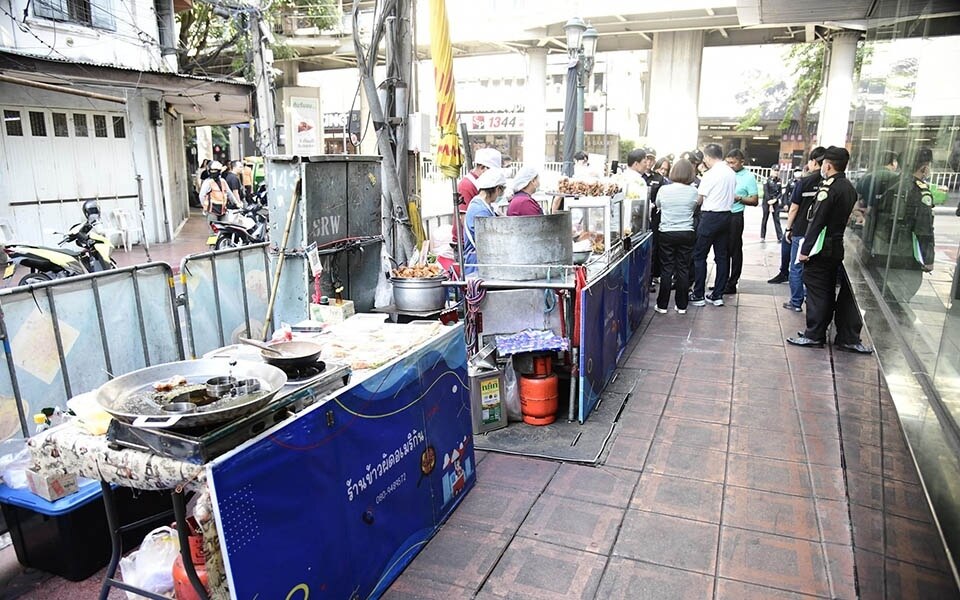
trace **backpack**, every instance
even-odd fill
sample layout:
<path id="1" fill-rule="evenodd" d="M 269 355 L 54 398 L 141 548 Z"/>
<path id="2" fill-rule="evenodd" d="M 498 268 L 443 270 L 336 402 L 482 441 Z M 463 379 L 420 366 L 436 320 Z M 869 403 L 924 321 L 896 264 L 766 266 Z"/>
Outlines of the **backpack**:
<path id="1" fill-rule="evenodd" d="M 226 211 L 226 195 L 222 187 L 221 182 L 215 179 L 211 179 L 212 186 L 216 186 L 216 188 L 212 187 L 208 195 L 209 201 L 209 212 L 216 216 L 223 216 Z"/>

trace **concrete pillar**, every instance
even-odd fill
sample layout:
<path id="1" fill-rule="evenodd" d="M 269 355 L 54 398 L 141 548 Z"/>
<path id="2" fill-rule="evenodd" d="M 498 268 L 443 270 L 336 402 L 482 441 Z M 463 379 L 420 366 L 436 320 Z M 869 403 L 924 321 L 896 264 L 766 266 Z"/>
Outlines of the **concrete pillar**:
<path id="1" fill-rule="evenodd" d="M 527 68 L 524 123 L 523 162 L 529 165 L 542 165 L 546 159 L 546 77 L 547 53 L 546 48 L 529 48 L 527 52 Z"/>
<path id="2" fill-rule="evenodd" d="M 650 71 L 647 143 L 661 155 L 672 153 L 676 155 L 696 147 L 699 133 L 698 110 L 700 79 L 704 38 L 703 30 L 654 33 Z"/>
<path id="3" fill-rule="evenodd" d="M 829 61 L 823 107 L 819 120 L 817 144 L 826 147 L 833 145 L 842 147 L 846 145 L 851 104 L 853 96 L 854 70 L 857 43 L 861 34 L 857 32 L 840 32 L 831 36 L 829 42 Z"/>

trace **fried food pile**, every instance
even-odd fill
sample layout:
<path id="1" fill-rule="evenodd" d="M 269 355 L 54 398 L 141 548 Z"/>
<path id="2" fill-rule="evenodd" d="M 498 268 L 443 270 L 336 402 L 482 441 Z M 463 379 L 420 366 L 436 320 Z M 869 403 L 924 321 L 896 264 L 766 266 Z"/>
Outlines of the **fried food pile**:
<path id="1" fill-rule="evenodd" d="M 600 181 L 591 182 L 579 181 L 564 177 L 559 181 L 558 192 L 565 194 L 573 194 L 581 196 L 613 196 L 621 191 L 620 187 L 617 183 Z"/>
<path id="2" fill-rule="evenodd" d="M 443 269 L 438 263 L 429 263 L 427 264 L 419 264 L 415 266 L 402 266 L 396 269 L 392 270 L 391 275 L 396 278 L 430 278 L 437 277 L 443 274 Z"/>
<path id="3" fill-rule="evenodd" d="M 168 379 L 157 382 L 153 384 L 154 390 L 158 392 L 165 392 L 172 391 L 173 389 L 186 384 L 188 380 L 183 376 L 179 375 L 175 375 Z"/>

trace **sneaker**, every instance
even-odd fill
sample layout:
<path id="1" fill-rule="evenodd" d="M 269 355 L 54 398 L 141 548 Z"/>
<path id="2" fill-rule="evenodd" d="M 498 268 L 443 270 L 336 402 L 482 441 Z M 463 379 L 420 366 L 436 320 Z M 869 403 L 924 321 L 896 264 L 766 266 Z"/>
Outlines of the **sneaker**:
<path id="1" fill-rule="evenodd" d="M 724 306 L 724 302 L 722 296 L 716 297 L 711 295 L 706 297 L 705 296 L 705 301 L 710 303 L 716 306 Z"/>
<path id="2" fill-rule="evenodd" d="M 681 309 L 677 307 L 675 307 L 675 311 L 679 314 L 681 315 L 686 314 L 687 310 L 685 309 Z"/>
<path id="3" fill-rule="evenodd" d="M 660 314 L 667 314 L 668 310 L 664 308 L 660 308 L 659 306 L 654 306 L 655 313 L 656 312 Z"/>
<path id="4" fill-rule="evenodd" d="M 789 279 L 788 275 L 779 274 L 772 278 L 767 281 L 768 284 L 778 284 L 787 282 Z"/>
<path id="5" fill-rule="evenodd" d="M 794 312 L 802 312 L 802 308 L 803 307 L 791 305 L 793 304 L 789 301 L 782 304 L 783 308 L 785 308 Z"/>
<path id="6" fill-rule="evenodd" d="M 701 297 L 698 298 L 691 295 L 688 302 L 694 306 L 703 307 L 706 303 L 705 298 Z"/>

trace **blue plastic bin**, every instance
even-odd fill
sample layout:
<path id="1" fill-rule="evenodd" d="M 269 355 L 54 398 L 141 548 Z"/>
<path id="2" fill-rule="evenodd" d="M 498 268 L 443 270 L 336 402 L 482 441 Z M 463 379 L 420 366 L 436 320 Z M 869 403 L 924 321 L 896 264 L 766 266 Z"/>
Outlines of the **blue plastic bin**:
<path id="1" fill-rule="evenodd" d="M 96 481 L 83 486 L 77 492 L 51 503 L 26 489 L 18 490 L 0 484 L 0 506 L 9 529 L 18 560 L 24 566 L 55 574 L 72 581 L 84 580 L 106 565 L 111 553 L 110 537 L 101 495 L 101 487 Z"/>

